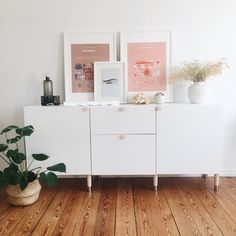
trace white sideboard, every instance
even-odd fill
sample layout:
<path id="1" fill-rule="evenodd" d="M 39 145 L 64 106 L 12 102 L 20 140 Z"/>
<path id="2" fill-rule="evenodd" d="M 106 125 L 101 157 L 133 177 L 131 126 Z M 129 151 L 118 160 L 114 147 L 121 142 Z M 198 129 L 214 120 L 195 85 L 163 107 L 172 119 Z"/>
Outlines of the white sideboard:
<path id="1" fill-rule="evenodd" d="M 48 154 L 51 158 L 47 165 L 63 162 L 67 165 L 67 175 L 86 175 L 89 189 L 91 189 L 91 175 L 106 175 L 125 176 L 130 175 L 153 176 L 155 190 L 158 186 L 158 174 L 215 174 L 215 188 L 218 189 L 222 158 L 221 152 L 222 124 L 222 107 L 217 105 L 170 104 L 156 105 L 149 105 L 94 106 L 88 107 L 74 107 L 56 106 L 52 107 L 30 106 L 24 108 L 25 125 L 33 125 L 36 131 L 31 137 L 26 139 L 26 149 L 27 155 L 39 152 Z"/>

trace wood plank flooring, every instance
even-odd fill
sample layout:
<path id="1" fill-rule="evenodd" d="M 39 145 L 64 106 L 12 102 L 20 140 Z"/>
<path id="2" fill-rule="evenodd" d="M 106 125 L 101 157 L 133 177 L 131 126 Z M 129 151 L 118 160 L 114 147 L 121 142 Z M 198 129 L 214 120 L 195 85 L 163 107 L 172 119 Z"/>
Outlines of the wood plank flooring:
<path id="1" fill-rule="evenodd" d="M 92 193 L 87 193 L 86 183 L 86 179 L 61 179 L 59 184 L 55 189 L 43 188 L 39 199 L 35 204 L 25 207 L 15 207 L 8 204 L 6 197 L 5 191 L 0 191 L 0 235 L 34 235 L 38 236 L 43 235 L 88 236 L 93 235 L 113 236 L 111 235 L 124 236 L 131 236 L 182 235 L 186 236 L 197 235 L 236 235 L 236 178 L 221 178 L 220 191 L 216 193 L 213 188 L 213 178 L 173 178 L 160 178 L 157 192 L 153 191 L 151 178 L 103 178 L 95 182 L 93 186 Z"/>

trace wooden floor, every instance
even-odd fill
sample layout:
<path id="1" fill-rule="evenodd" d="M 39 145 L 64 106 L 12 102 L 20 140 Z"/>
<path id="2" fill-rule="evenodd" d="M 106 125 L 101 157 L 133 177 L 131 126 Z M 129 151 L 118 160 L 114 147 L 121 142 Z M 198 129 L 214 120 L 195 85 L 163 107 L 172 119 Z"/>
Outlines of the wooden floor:
<path id="1" fill-rule="evenodd" d="M 134 179 L 124 178 L 122 179 L 102 179 L 96 182 L 91 193 L 86 192 L 86 183 L 85 179 L 68 179 L 60 180 L 60 184 L 55 189 L 43 189 L 39 199 L 36 203 L 31 206 L 25 207 L 16 207 L 10 206 L 7 202 L 5 191 L 0 191 L 0 235 L 64 235 L 68 236 L 73 235 L 79 236 L 96 235 L 106 235 L 104 236 L 117 235 L 121 236 L 128 235 L 138 235 L 142 236 L 149 235 L 184 235 L 188 236 L 195 235 L 236 235 L 236 178 L 221 178 L 220 192 L 215 193 L 213 189 L 213 179 L 209 178 L 206 180 L 202 178 L 159 178 L 159 185 L 157 194 L 152 189 L 152 178 L 138 178 Z"/>

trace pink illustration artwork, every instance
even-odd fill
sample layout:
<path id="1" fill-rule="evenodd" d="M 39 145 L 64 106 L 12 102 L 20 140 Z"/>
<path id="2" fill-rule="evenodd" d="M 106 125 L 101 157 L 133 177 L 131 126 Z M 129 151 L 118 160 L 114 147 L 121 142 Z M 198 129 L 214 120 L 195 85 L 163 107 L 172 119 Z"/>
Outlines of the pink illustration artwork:
<path id="1" fill-rule="evenodd" d="M 142 42 L 140 43 L 128 43 L 127 49 L 128 53 L 128 91 L 132 92 L 141 91 L 166 91 L 166 42 Z"/>
<path id="2" fill-rule="evenodd" d="M 96 61 L 108 61 L 110 60 L 109 55 L 109 44 L 72 44 L 71 47 L 71 63 L 72 69 L 71 67 L 72 75 L 72 92 L 75 93 L 86 93 L 93 92 L 94 90 L 94 68 L 93 63 Z"/>

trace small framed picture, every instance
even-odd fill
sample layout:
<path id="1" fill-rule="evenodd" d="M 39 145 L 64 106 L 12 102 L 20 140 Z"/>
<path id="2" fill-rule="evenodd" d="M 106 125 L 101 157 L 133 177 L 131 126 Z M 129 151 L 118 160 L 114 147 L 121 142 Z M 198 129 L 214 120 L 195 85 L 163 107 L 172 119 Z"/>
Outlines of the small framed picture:
<path id="1" fill-rule="evenodd" d="M 64 62 L 65 84 L 65 100 L 68 102 L 73 102 L 90 101 L 94 100 L 94 61 L 116 61 L 116 52 L 115 33 L 109 32 L 107 33 L 64 33 Z"/>
<path id="2" fill-rule="evenodd" d="M 94 65 L 94 81 L 95 101 L 101 102 L 102 101 L 113 101 L 126 102 L 125 83 L 125 63 L 121 62 L 95 62 Z"/>
<path id="3" fill-rule="evenodd" d="M 131 101 L 136 94 L 142 92 L 152 100 L 154 95 L 158 90 L 164 93 L 167 101 L 171 101 L 171 89 L 169 81 L 170 70 L 171 64 L 171 31 L 154 31 L 152 32 L 120 32 L 120 53 L 121 61 L 124 61 L 126 64 L 126 81 L 127 95 L 128 101 Z"/>

